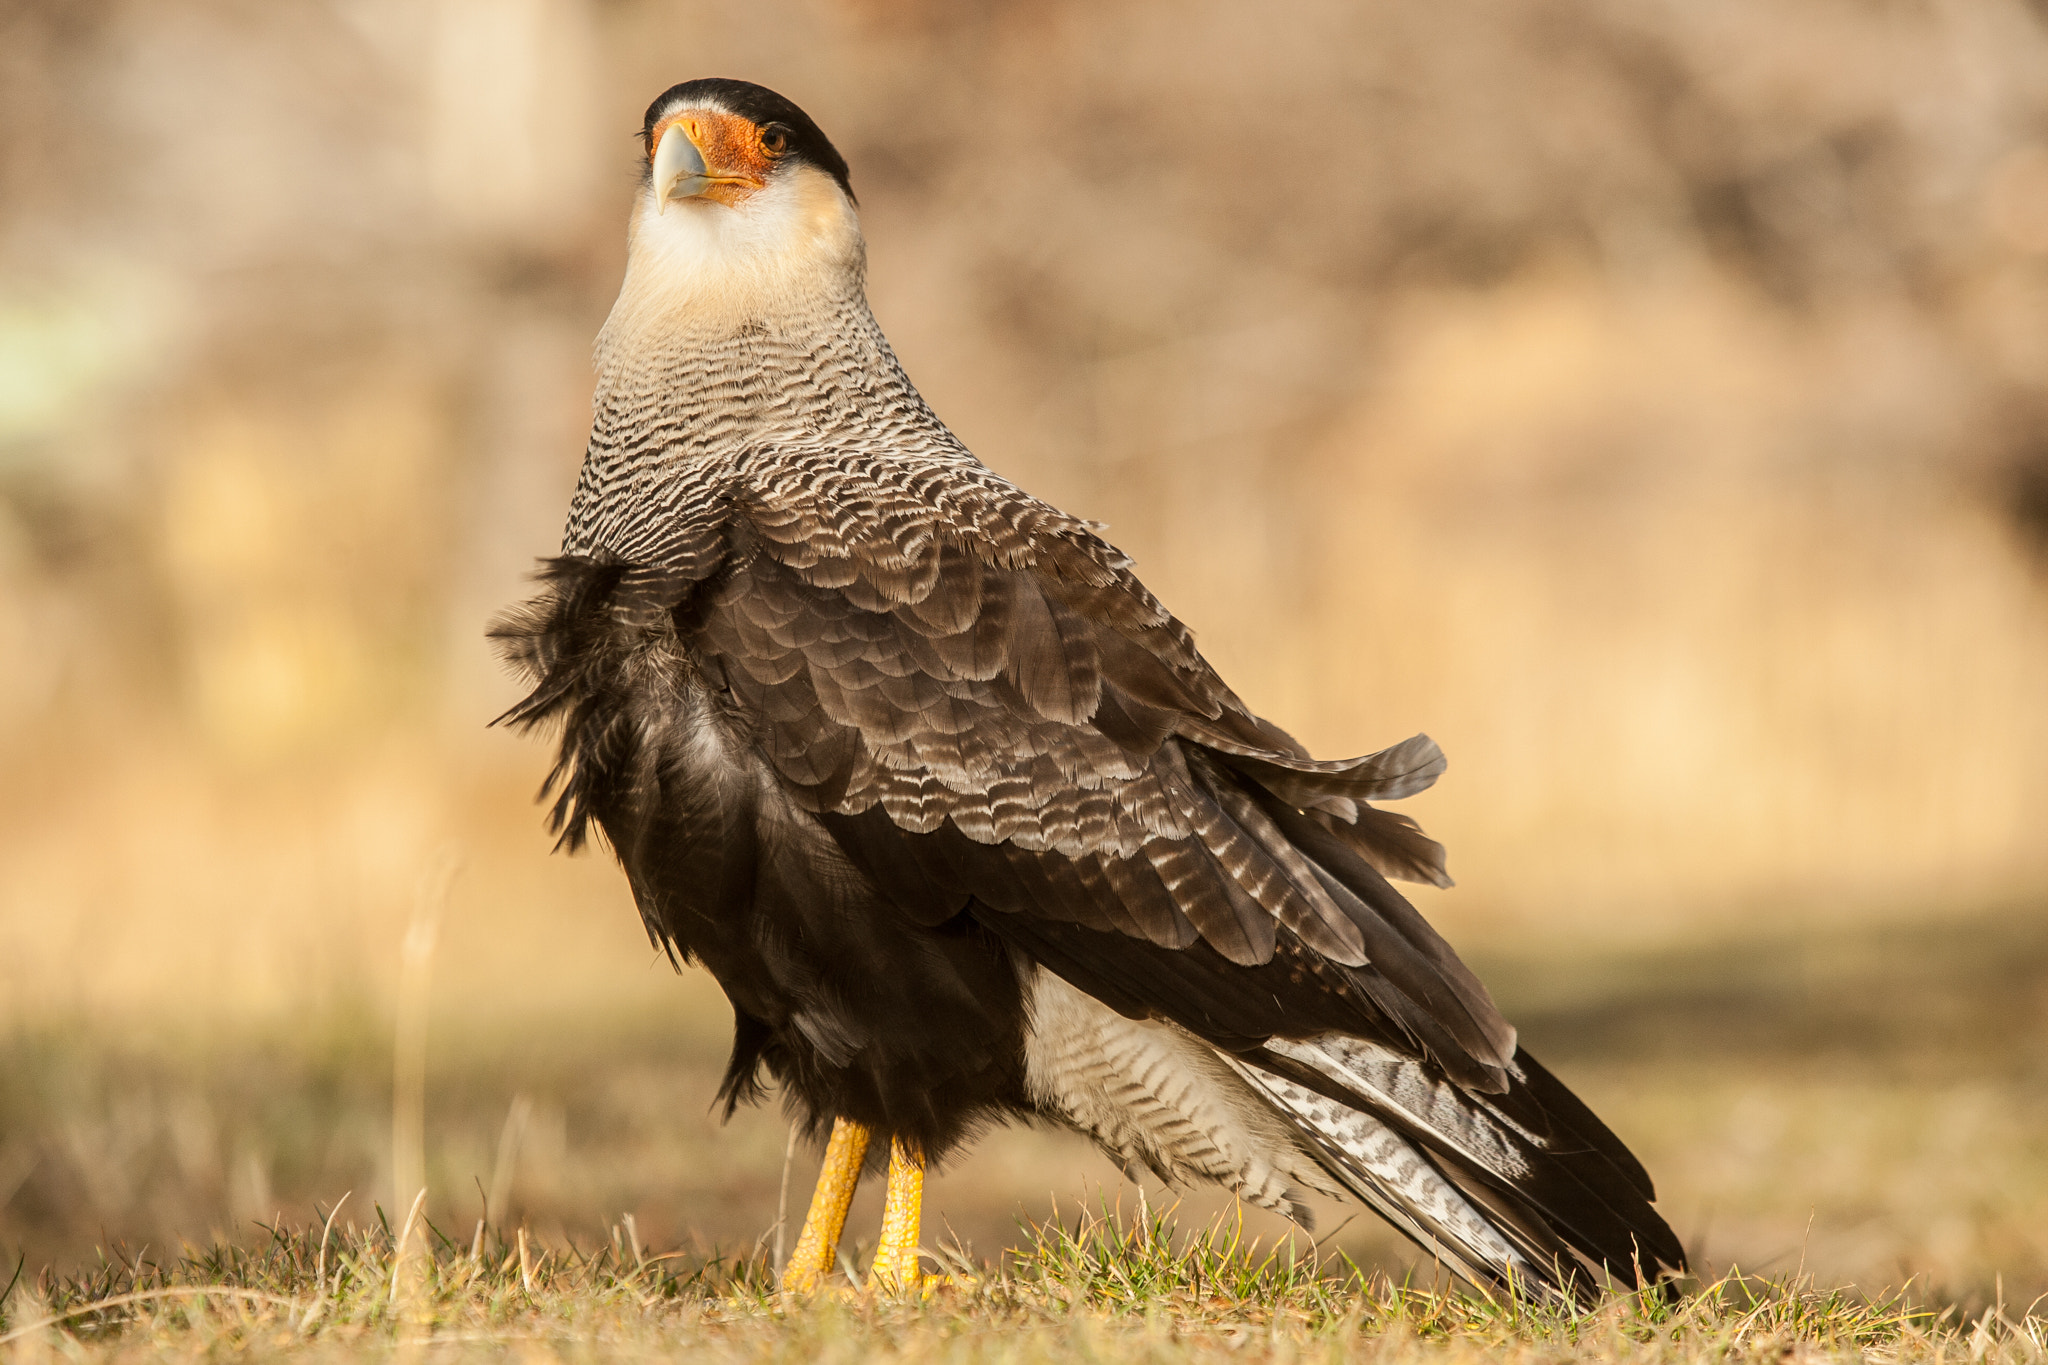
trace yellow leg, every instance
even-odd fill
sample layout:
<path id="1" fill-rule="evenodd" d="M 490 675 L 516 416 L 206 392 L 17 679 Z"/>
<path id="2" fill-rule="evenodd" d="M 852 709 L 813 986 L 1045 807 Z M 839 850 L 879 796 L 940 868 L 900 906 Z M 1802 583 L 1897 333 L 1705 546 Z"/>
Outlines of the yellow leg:
<path id="1" fill-rule="evenodd" d="M 817 1183 L 799 1240 L 782 1277 L 781 1288 L 786 1292 L 808 1292 L 816 1289 L 835 1264 L 837 1248 L 869 1143 L 868 1128 L 842 1117 L 835 1120 Z"/>
<path id="2" fill-rule="evenodd" d="M 869 1290 L 898 1291 L 923 1287 L 918 1251 L 920 1236 L 924 1174 L 923 1163 L 909 1155 L 899 1140 L 892 1139 L 887 1189 L 882 1227 L 869 1279 Z"/>

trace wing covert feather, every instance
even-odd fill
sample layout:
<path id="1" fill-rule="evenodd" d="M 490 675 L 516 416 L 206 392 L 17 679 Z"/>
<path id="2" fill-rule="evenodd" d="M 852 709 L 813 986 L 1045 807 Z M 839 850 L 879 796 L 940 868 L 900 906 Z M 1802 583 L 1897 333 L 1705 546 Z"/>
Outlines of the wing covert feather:
<path id="1" fill-rule="evenodd" d="M 1131 574 L 1127 560 L 1088 528 L 988 477 L 959 486 L 893 482 L 888 468 L 806 451 L 802 465 L 759 458 L 731 498 L 733 550 L 722 573 L 701 582 L 689 645 L 723 664 L 736 710 L 779 777 L 913 916 L 951 916 L 976 903 L 998 922 L 1060 922 L 1178 952 L 1206 944 L 1217 970 L 1270 964 L 1283 934 L 1334 971 L 1290 983 L 1298 990 L 1331 992 L 1385 1015 L 1396 1034 L 1445 1059 L 1459 1082 L 1491 1086 L 1513 1047 L 1511 1032 L 1467 974 L 1409 943 L 1406 920 L 1386 921 L 1382 874 L 1441 879 L 1441 850 L 1408 821 L 1367 804 L 1421 790 L 1443 769 L 1442 753 L 1422 735 L 1361 759 L 1322 762 L 1245 707 L 1204 662 L 1187 630 Z M 1304 828 L 1343 865 L 1303 847 Z"/>

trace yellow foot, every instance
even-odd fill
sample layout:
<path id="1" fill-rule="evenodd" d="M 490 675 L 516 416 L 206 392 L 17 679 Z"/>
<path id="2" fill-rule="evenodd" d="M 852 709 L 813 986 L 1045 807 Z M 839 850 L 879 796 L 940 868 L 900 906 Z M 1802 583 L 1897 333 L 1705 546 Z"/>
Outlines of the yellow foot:
<path id="1" fill-rule="evenodd" d="M 974 1277 L 925 1273 L 921 1267 L 919 1246 L 924 1169 L 922 1160 L 912 1154 L 898 1141 L 892 1139 L 889 1179 L 882 1229 L 867 1283 L 868 1292 L 926 1297 L 943 1290 L 967 1290 L 979 1283 Z"/>
<path id="2" fill-rule="evenodd" d="M 848 1208 L 856 1188 L 869 1142 L 869 1130 L 864 1126 L 842 1117 L 835 1121 L 812 1200 L 800 1237 L 781 1280 L 783 1293 L 808 1293 L 817 1290 L 834 1266 Z"/>
<path id="3" fill-rule="evenodd" d="M 828 1292 L 851 1298 L 853 1290 L 824 1288 L 833 1269 L 848 1207 L 857 1184 L 870 1139 L 868 1128 L 842 1117 L 835 1121 L 812 1202 L 795 1250 L 783 1274 L 780 1289 L 785 1294 Z M 920 1263 L 919 1243 L 924 1170 L 922 1161 L 892 1138 L 888 1185 L 881 1235 L 863 1293 L 927 1297 L 935 1292 L 971 1290 L 980 1282 L 973 1276 L 925 1273 Z"/>

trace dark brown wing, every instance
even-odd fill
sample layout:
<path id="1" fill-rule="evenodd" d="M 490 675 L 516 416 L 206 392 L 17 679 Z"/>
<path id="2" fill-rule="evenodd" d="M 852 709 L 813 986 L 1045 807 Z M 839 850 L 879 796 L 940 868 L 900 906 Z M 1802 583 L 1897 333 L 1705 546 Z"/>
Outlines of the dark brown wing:
<path id="1" fill-rule="evenodd" d="M 1087 527 L 987 479 L 967 491 L 892 485 L 865 467 L 836 482 L 830 462 L 811 456 L 802 481 L 754 476 L 732 491 L 720 566 L 697 581 L 679 621 L 689 651 L 730 690 L 732 706 L 777 774 L 906 913 L 934 924 L 970 911 L 1088 989 L 1037 926 L 1072 925 L 1187 954 L 1150 994 L 1124 991 L 1118 1007 L 1167 1017 L 1241 1048 L 1273 1034 L 1336 1028 L 1405 1040 L 1466 1086 L 1501 1089 L 1515 1034 L 1448 947 L 1386 882 L 1387 874 L 1443 881 L 1441 849 L 1403 819 L 1366 804 L 1423 789 L 1443 767 L 1437 747 L 1423 736 L 1361 760 L 1315 762 L 1285 733 L 1250 714 L 1197 653 L 1190 635 L 1136 580 L 1123 557 Z M 1259 999 L 1281 984 L 1283 1010 L 1233 1008 L 1243 969 L 1260 969 Z"/>

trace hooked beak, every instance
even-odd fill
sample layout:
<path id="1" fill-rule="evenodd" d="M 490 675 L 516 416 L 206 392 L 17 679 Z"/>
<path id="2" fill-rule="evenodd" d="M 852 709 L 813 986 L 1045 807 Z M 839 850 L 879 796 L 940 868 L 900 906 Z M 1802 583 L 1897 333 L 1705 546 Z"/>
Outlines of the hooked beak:
<path id="1" fill-rule="evenodd" d="M 748 191 L 760 188 L 762 180 L 757 176 L 740 173 L 719 173 L 708 165 L 700 145 L 686 129 L 686 120 L 679 119 L 668 125 L 657 144 L 652 167 L 652 181 L 657 197 L 658 211 L 664 211 L 669 202 L 709 195 L 720 202 L 731 202 L 729 197 L 711 192 L 721 187 L 734 186 Z"/>
<path id="2" fill-rule="evenodd" d="M 660 139 L 653 162 L 652 179 L 659 211 L 665 211 L 668 202 L 700 195 L 713 184 L 701 153 L 684 132 L 679 121 L 669 125 Z"/>

